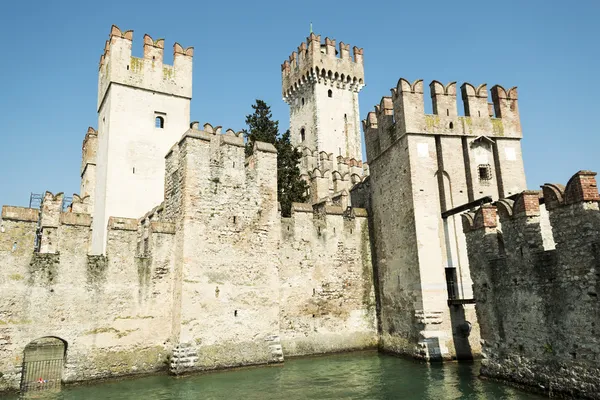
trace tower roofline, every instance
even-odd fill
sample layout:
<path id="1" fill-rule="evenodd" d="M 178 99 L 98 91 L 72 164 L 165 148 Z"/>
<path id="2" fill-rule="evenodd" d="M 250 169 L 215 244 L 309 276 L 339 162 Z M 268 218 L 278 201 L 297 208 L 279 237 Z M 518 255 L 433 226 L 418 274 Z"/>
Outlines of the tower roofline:
<path id="1" fill-rule="evenodd" d="M 353 47 L 353 57 L 350 56 L 350 45 L 343 42 L 339 42 L 339 51 L 336 50 L 336 40 L 328 38 L 322 43 L 321 36 L 311 33 L 306 42 L 302 42 L 298 48 L 288 58 L 282 65 L 282 92 L 284 100 L 288 101 L 301 86 L 307 83 L 321 83 L 334 85 L 340 88 L 358 92 L 364 85 L 363 48 Z"/>

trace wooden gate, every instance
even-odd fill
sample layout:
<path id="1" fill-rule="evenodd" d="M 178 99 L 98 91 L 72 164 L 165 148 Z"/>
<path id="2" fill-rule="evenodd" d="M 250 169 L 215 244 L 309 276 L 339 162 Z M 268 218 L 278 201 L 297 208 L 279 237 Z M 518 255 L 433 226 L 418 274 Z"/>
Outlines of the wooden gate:
<path id="1" fill-rule="evenodd" d="M 66 347 L 64 342 L 58 338 L 50 337 L 44 337 L 33 341 L 25 347 L 21 383 L 21 393 L 26 393 L 44 391 L 56 391 L 60 390 L 61 386 L 62 373 Z"/>

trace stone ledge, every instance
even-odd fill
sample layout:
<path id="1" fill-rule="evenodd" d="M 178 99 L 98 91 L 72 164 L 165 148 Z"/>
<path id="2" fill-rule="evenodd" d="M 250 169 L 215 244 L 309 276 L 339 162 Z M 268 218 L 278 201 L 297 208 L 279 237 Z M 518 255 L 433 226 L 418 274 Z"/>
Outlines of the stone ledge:
<path id="1" fill-rule="evenodd" d="M 137 219 L 126 218 L 114 217 L 110 217 L 108 223 L 108 229 L 111 230 L 137 231 L 138 227 Z"/>
<path id="2" fill-rule="evenodd" d="M 176 231 L 174 223 L 168 222 L 152 221 L 150 225 L 150 228 L 151 232 L 156 233 L 175 234 Z"/>
<path id="3" fill-rule="evenodd" d="M 8 220 L 30 222 L 37 222 L 39 219 L 39 210 L 30 208 L 11 206 L 3 206 L 1 216 L 2 220 Z"/>
<path id="4" fill-rule="evenodd" d="M 82 213 L 69 212 L 67 213 L 61 213 L 60 218 L 60 223 L 64 225 L 79 226 L 91 226 L 92 220 L 91 215 Z"/>

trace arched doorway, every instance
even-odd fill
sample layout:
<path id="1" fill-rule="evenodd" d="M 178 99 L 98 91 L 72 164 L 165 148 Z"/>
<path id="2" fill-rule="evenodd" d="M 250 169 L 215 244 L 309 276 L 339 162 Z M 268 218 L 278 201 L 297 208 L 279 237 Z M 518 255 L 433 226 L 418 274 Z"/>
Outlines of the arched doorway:
<path id="1" fill-rule="evenodd" d="M 26 346 L 24 351 L 23 366 L 21 381 L 21 393 L 39 391 L 60 390 L 63 367 L 66 351 L 66 342 L 56 337 L 42 337 L 31 342 Z"/>

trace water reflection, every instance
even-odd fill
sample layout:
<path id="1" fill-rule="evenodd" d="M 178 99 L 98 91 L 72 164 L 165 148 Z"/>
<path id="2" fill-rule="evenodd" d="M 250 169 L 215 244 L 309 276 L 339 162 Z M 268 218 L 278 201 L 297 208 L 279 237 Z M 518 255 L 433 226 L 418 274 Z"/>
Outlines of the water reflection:
<path id="1" fill-rule="evenodd" d="M 157 376 L 105 383 L 95 385 L 65 388 L 60 394 L 50 396 L 54 400 L 95 400 L 130 399 L 135 400 L 240 399 L 247 400 L 282 399 L 286 400 L 323 399 L 365 399 L 374 400 L 403 399 L 444 400 L 457 399 L 494 400 L 503 399 L 510 400 L 543 399 L 538 396 L 522 392 L 510 387 L 476 378 L 479 366 L 475 363 L 460 364 L 452 363 L 427 365 L 409 360 L 373 353 L 355 353 L 314 358 L 287 360 L 284 366 L 257 368 L 212 373 L 181 378 L 166 376 Z"/>

